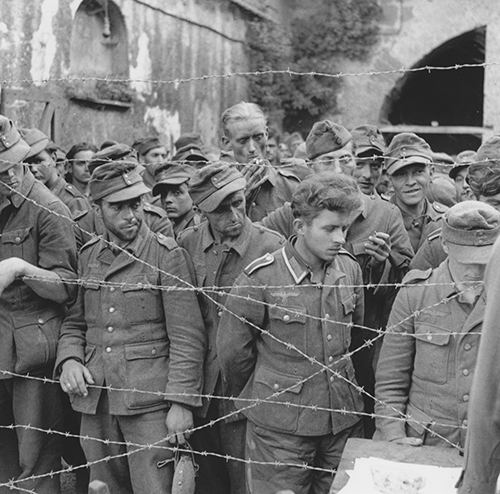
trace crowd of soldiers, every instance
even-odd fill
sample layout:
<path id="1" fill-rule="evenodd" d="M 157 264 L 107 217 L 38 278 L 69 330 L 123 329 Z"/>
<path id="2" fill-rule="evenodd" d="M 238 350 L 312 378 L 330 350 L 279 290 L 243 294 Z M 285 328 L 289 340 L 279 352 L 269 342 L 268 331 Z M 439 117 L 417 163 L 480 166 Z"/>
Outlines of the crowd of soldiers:
<path id="1" fill-rule="evenodd" d="M 0 115 L 0 493 L 24 488 L 40 494 L 58 494 L 62 464 L 77 468 L 80 489 L 85 493 L 89 479 L 104 481 L 111 493 L 171 493 L 178 458 L 188 458 L 196 468 L 197 494 L 328 493 L 348 437 L 365 437 L 412 445 L 465 448 L 470 393 L 486 304 L 483 281 L 485 268 L 500 229 L 500 136 L 491 137 L 476 151 L 465 151 L 453 158 L 433 151 L 424 139 L 412 133 L 396 134 L 388 145 L 377 127 L 365 124 L 350 130 L 328 120 L 316 122 L 305 139 L 294 133 L 285 144 L 257 105 L 241 101 L 222 113 L 220 154 L 208 153 L 198 134 L 181 135 L 172 154 L 156 137 L 145 137 L 130 145 L 113 141 L 75 144 L 66 154 L 38 129 L 19 129 L 7 118 Z"/>

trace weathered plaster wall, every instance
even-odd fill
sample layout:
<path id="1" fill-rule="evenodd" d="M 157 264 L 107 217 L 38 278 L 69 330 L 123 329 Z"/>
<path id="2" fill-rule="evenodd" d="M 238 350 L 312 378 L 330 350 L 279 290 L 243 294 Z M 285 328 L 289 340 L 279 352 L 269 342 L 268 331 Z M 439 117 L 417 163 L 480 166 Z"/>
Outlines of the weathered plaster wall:
<path id="1" fill-rule="evenodd" d="M 487 25 L 486 62 L 494 62 L 498 64 L 485 67 L 484 126 L 492 126 L 500 132 L 500 58 L 500 3 L 489 0 L 380 0 L 384 11 L 384 20 L 379 41 L 373 48 L 368 61 L 359 62 L 345 61 L 337 68 L 344 73 L 394 70 L 403 67 L 411 67 L 431 51 L 450 39 L 470 30 Z M 333 117 L 347 126 L 359 125 L 361 123 L 378 123 L 380 110 L 385 97 L 393 87 L 402 74 L 395 73 L 385 75 L 349 77 L 344 77 L 343 88 L 338 97 L 340 112 Z"/>
<path id="2" fill-rule="evenodd" d="M 64 98 L 61 112 L 62 145 L 67 148 L 70 144 L 79 140 L 90 140 L 100 144 L 105 138 L 130 142 L 149 133 L 157 133 L 169 145 L 182 132 L 199 131 L 207 143 L 216 144 L 218 139 L 218 119 L 225 107 L 245 97 L 246 85 L 244 78 L 222 78 L 176 84 L 167 84 L 142 81 L 157 80 L 187 79 L 198 76 L 248 70 L 244 43 L 245 29 L 245 12 L 227 0 L 115 0 L 123 15 L 128 35 L 128 54 L 130 85 L 135 91 L 134 106 L 127 110 L 90 107 Z M 81 2 L 77 0 L 1 0 L 0 5 L 0 73 L 7 86 L 28 90 L 32 86 L 51 90 L 63 98 L 66 90 L 54 80 L 48 83 L 41 80 L 65 78 L 71 75 L 70 44 L 73 18 Z M 18 99 L 5 101 L 4 112 L 24 125 L 37 125 L 42 106 Z"/>

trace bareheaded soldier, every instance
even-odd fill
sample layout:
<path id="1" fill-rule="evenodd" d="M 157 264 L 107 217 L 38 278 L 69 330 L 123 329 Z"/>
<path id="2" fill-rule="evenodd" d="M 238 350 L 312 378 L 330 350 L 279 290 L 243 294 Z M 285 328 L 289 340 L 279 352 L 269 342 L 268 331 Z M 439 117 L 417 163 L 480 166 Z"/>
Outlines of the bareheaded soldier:
<path id="1" fill-rule="evenodd" d="M 63 281 L 76 278 L 76 246 L 68 208 L 42 184 L 36 180 L 23 161 L 30 149 L 8 118 L 0 116 L 0 370 L 0 425 L 21 426 L 14 429 L 0 428 L 0 484 L 13 479 L 19 487 L 42 494 L 57 494 L 59 490 L 59 476 L 48 473 L 60 470 L 62 446 L 61 436 L 45 433 L 34 429 L 61 430 L 63 425 L 63 406 L 59 386 L 32 378 L 51 378 L 55 362 L 57 342 L 64 313 L 64 308 L 74 295 L 73 284 Z M 23 480 L 36 475 L 37 480 Z M 30 378 L 19 375 L 30 374 Z"/>
<path id="2" fill-rule="evenodd" d="M 250 461 L 247 468 L 247 481 L 250 492 L 269 494 L 285 489 L 298 493 L 327 493 L 333 478 L 329 472 L 307 469 L 303 465 L 333 470 L 338 466 L 345 443 L 349 437 L 361 437 L 363 428 L 359 414 L 363 409 L 363 402 L 355 379 L 353 365 L 348 355 L 353 325 L 363 324 L 363 295 L 361 270 L 355 258 L 342 249 L 346 232 L 354 214 L 361 205 L 359 188 L 352 178 L 341 175 L 318 174 L 307 179 L 297 188 L 292 200 L 296 236 L 292 236 L 282 248 L 249 264 L 237 280 L 226 301 L 226 308 L 221 317 L 217 339 L 217 351 L 224 379 L 236 405 L 247 417 L 247 455 Z"/>
<path id="3" fill-rule="evenodd" d="M 88 242 L 80 252 L 78 276 L 84 283 L 78 287 L 76 302 L 70 307 L 61 332 L 56 365 L 63 391 L 70 394 L 73 408 L 82 413 L 81 434 L 116 442 L 83 441 L 82 445 L 91 467 L 91 478 L 106 482 L 111 492 L 130 493 L 170 493 L 173 475 L 172 452 L 163 441 L 162 448 L 147 448 L 131 455 L 134 447 L 123 445 L 124 442 L 147 445 L 162 439 L 180 443 L 185 443 L 185 434 L 193 425 L 193 409 L 201 405 L 202 370 L 205 345 L 203 322 L 196 296 L 194 292 L 186 254 L 173 239 L 150 232 L 143 219 L 142 197 L 148 190 L 133 163 L 117 161 L 102 165 L 94 171 L 90 184 L 91 195 L 106 230 L 104 236 Z M 102 461 L 108 456 L 115 457 L 108 461 Z"/>

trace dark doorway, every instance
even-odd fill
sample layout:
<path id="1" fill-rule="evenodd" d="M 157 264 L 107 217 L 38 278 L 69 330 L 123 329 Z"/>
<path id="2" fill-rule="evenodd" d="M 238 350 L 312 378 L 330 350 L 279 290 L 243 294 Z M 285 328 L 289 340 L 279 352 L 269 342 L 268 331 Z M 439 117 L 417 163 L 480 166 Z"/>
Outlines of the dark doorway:
<path id="1" fill-rule="evenodd" d="M 438 70 L 410 72 L 400 79 L 385 100 L 380 115 L 381 122 L 393 124 L 436 126 L 483 126 L 484 67 L 468 67 L 454 70 Z M 447 67 L 457 65 L 485 63 L 485 49 L 486 27 L 484 26 L 463 34 L 446 42 L 428 54 L 416 64 L 414 68 L 430 66 L 439 67 Z M 422 134 L 435 151 L 442 151 L 454 154 L 466 149 L 477 149 L 481 142 L 480 136 L 467 134 L 426 134 Z"/>

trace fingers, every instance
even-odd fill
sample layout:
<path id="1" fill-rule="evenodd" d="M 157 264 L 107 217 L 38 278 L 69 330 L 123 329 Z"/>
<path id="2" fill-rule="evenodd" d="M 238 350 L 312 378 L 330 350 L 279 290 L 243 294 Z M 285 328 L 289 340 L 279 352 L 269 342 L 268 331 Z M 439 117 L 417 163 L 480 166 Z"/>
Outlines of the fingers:
<path id="1" fill-rule="evenodd" d="M 89 370 L 85 367 L 84 366 L 83 371 L 84 377 L 87 383 L 90 384 L 95 384 L 95 382 L 92 375 Z"/>
<path id="2" fill-rule="evenodd" d="M 394 441 L 395 443 L 405 445 L 413 446 L 417 447 L 423 445 L 423 441 L 421 438 L 409 437 L 403 437 L 405 438 L 400 438 Z"/>

